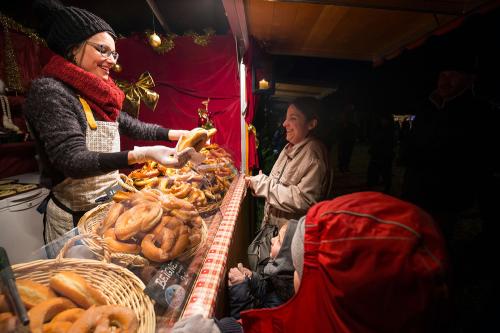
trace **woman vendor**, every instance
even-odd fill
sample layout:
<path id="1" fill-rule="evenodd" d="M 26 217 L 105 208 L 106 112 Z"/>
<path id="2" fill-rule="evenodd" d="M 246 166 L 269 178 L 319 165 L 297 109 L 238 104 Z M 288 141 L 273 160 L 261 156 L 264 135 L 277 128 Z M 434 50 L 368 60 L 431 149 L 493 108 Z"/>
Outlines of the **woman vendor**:
<path id="1" fill-rule="evenodd" d="M 187 154 L 173 157 L 175 150 L 164 146 L 136 147 L 130 151 L 120 151 L 120 133 L 135 139 L 152 140 L 176 140 L 188 131 L 167 129 L 157 125 L 143 123 L 121 111 L 124 95 L 110 77 L 110 71 L 118 59 L 115 44 L 116 35 L 112 28 L 101 18 L 83 9 L 65 6 L 55 0 L 35 1 L 34 8 L 40 23 L 40 33 L 55 54 L 43 69 L 41 78 L 33 81 L 25 103 L 24 112 L 32 134 L 36 140 L 42 176 L 42 184 L 52 190 L 44 215 L 44 242 L 51 242 L 73 228 L 84 213 L 97 205 L 95 201 L 117 182 L 118 169 L 127 167 L 132 164 L 153 160 L 168 166 L 177 166 L 186 162 Z"/>

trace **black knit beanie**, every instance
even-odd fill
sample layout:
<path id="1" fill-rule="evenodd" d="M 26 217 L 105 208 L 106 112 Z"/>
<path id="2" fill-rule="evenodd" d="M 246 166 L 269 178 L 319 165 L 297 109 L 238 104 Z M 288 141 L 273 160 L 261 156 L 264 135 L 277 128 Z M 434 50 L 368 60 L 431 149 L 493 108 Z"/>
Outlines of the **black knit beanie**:
<path id="1" fill-rule="evenodd" d="M 65 6 L 57 0 L 36 0 L 33 5 L 35 14 L 39 20 L 40 24 L 38 31 L 42 37 L 46 40 L 49 47 L 52 51 L 64 57 L 67 55 L 69 48 L 80 43 L 99 32 L 107 32 L 115 38 L 117 37 L 111 26 L 102 19 L 94 14 L 86 10 L 70 6 Z"/>

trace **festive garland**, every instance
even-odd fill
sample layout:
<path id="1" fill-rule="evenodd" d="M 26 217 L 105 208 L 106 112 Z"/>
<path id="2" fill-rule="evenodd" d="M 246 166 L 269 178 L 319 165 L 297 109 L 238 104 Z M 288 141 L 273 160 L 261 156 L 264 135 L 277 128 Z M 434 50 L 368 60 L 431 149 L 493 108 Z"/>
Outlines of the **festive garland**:
<path id="1" fill-rule="evenodd" d="M 0 11 L 0 22 L 3 26 L 5 43 L 5 74 L 6 86 L 12 91 L 19 93 L 23 93 L 24 89 L 12 42 L 9 29 L 21 32 L 36 42 L 46 45 L 45 41 L 41 38 L 32 30 L 24 27 L 10 18 L 4 15 Z"/>
<path id="2" fill-rule="evenodd" d="M 24 34 L 36 42 L 42 44 L 46 46 L 47 45 L 45 40 L 38 36 L 34 30 L 25 27 L 15 21 L 11 18 L 8 17 L 4 15 L 0 12 L 0 21 L 3 27 L 6 28 L 20 32 Z"/>
<path id="3" fill-rule="evenodd" d="M 215 35 L 215 31 L 211 28 L 206 28 L 203 30 L 206 34 L 202 35 L 192 31 L 188 31 L 183 35 L 187 36 L 191 36 L 192 37 L 195 44 L 202 46 L 206 46 L 210 43 L 210 38 Z"/>

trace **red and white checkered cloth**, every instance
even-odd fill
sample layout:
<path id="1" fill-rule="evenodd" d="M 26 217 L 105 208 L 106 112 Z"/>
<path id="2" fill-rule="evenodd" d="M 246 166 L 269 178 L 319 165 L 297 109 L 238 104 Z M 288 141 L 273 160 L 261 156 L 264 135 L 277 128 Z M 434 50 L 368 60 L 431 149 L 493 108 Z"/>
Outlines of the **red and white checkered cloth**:
<path id="1" fill-rule="evenodd" d="M 205 317 L 211 317 L 214 311 L 217 293 L 225 271 L 228 254 L 236 221 L 239 214 L 241 203 L 246 193 L 245 179 L 244 175 L 239 175 L 239 178 L 233 181 L 234 189 L 230 200 L 227 206 L 221 207 L 223 217 L 213 241 L 209 249 L 197 279 L 194 284 L 194 287 L 183 314 L 183 318 L 196 314 L 201 314 Z"/>

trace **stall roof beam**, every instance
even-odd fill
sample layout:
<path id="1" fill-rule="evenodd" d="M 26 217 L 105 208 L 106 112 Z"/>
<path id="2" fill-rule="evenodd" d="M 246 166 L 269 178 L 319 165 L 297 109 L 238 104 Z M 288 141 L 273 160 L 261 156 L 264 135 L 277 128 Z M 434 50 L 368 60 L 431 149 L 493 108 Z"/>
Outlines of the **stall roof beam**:
<path id="1" fill-rule="evenodd" d="M 412 1 L 390 0 L 268 0 L 266 1 L 278 2 L 307 3 L 325 5 L 333 5 L 347 7 L 353 7 L 373 9 L 389 10 L 415 12 L 451 15 L 461 15 L 469 12 L 475 9 L 485 1 L 473 0 L 449 0 L 445 1 L 441 0 L 424 0 Z"/>
<path id="2" fill-rule="evenodd" d="M 226 14 L 231 30 L 236 38 L 238 43 L 240 54 L 244 54 L 244 52 L 248 49 L 249 45 L 249 39 L 246 18 L 245 8 L 243 0 L 223 0 L 223 4 Z"/>

